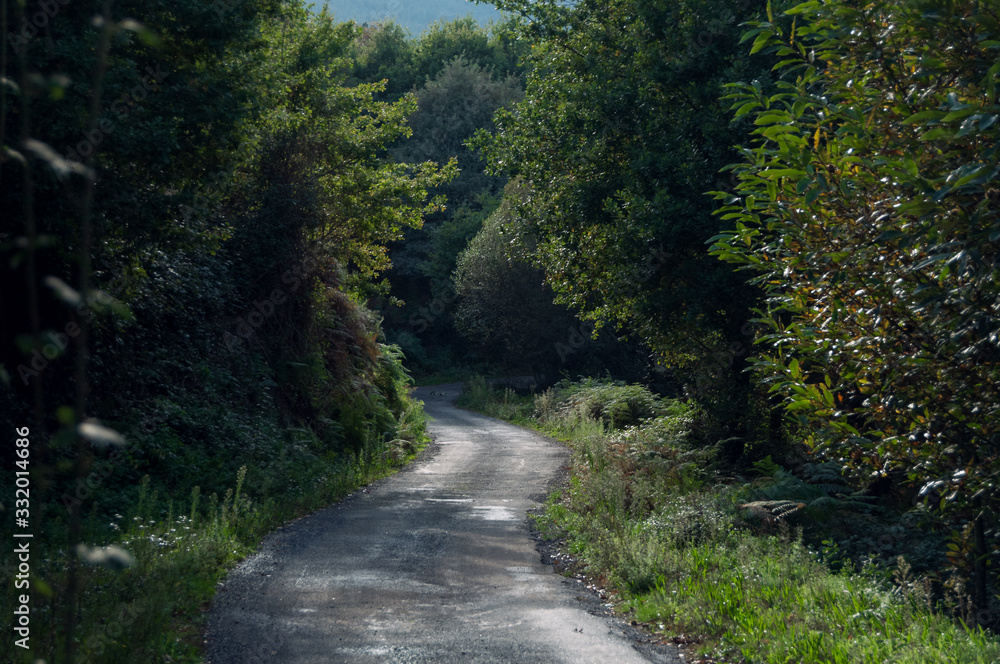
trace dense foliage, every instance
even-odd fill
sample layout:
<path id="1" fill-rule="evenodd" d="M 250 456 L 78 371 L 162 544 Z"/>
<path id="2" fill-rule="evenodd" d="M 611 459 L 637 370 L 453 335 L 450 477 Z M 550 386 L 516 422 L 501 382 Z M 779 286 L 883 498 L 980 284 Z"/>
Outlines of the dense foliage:
<path id="1" fill-rule="evenodd" d="M 167 639 L 166 627 L 182 600 L 200 604 L 229 557 L 226 544 L 254 533 L 403 459 L 419 440 L 422 419 L 406 393 L 409 381 L 398 348 L 386 345 L 378 316 L 365 305 L 389 264 L 386 246 L 442 206 L 429 192 L 457 174 L 454 163 L 401 164 L 388 148 L 409 135 L 416 99 L 379 100 L 385 84 L 351 81 L 351 54 L 362 29 L 307 12 L 299 2 L 250 2 L 223 6 L 175 2 L 169 10 L 125 2 L 58 5 L 54 17 L 39 3 L 3 5 L 6 25 L 29 25 L 39 13 L 46 29 L 14 31 L 4 53 L 0 95 L 0 240 L 1 372 L 0 420 L 5 431 L 30 428 L 30 460 L 16 467 L 13 445 L 1 455 L 4 486 L 14 486 L 13 471 L 30 466 L 35 553 L 36 653 L 67 661 L 152 661 L 149 639 Z M 114 586 L 125 598 L 164 591 L 155 580 L 175 578 L 179 565 L 192 565 L 191 591 L 144 604 L 128 631 L 131 650 L 82 648 L 80 641 L 116 608 L 100 593 Z M 190 497 L 190 520 L 209 529 L 188 547 L 186 563 L 134 542 L 165 518 L 164 538 L 174 525 L 173 504 Z M 126 563 L 133 551 L 143 572 L 89 588 L 80 562 Z M 127 551 L 110 559 L 99 550 L 75 546 L 120 543 Z M 278 485 L 284 500 L 250 509 L 248 500 L 262 500 Z M 122 530 L 116 522 L 122 513 L 148 522 Z M 244 530 L 234 526 L 237 512 L 255 523 Z"/>
<path id="2" fill-rule="evenodd" d="M 877 3 L 811 2 L 789 9 L 711 1 L 572 3 L 501 0 L 494 4 L 521 16 L 520 33 L 533 44 L 524 102 L 496 116 L 497 132 L 476 138 L 495 172 L 517 176 L 522 192 L 510 203 L 519 221 L 513 237 L 535 255 L 558 299 L 594 321 L 615 323 L 642 336 L 715 423 L 727 422 L 731 460 L 745 464 L 771 451 L 791 466 L 801 462 L 787 439 L 842 466 L 854 486 L 901 509 L 926 507 L 927 527 L 952 533 L 947 565 L 963 578 L 972 578 L 974 603 L 985 611 L 996 553 L 996 299 L 996 132 L 997 16 L 992 4 L 932 2 Z M 769 385 L 794 417 L 782 428 L 778 411 L 755 382 Z M 709 189 L 727 206 L 714 221 Z M 756 339 L 765 349 L 761 357 L 748 357 L 747 348 Z M 743 155 L 745 163 L 719 170 Z"/>
<path id="3" fill-rule="evenodd" d="M 528 373 L 550 384 L 558 375 L 599 375 L 610 371 L 619 377 L 638 379 L 646 378 L 649 351 L 639 344 L 622 342 L 607 330 L 595 331 L 592 323 L 582 322 L 565 306 L 554 302 L 554 293 L 545 282 L 543 271 L 533 264 L 528 247 L 511 242 L 521 221 L 514 209 L 514 201 L 526 191 L 516 180 L 506 187 L 504 200 L 458 257 L 454 278 L 456 306 L 454 315 L 457 329 L 464 335 L 481 360 L 519 374 Z"/>
<path id="4" fill-rule="evenodd" d="M 747 121 L 733 122 L 721 97 L 728 82 L 767 76 L 769 65 L 740 46 L 741 22 L 758 17 L 765 4 L 714 0 L 615 1 L 611 2 L 496 2 L 497 6 L 520 16 L 520 35 L 532 44 L 525 101 L 497 115 L 495 133 L 479 133 L 475 144 L 484 151 L 494 172 L 518 177 L 529 192 L 514 203 L 522 223 L 516 240 L 528 246 L 559 301 L 583 318 L 645 343 L 669 380 L 706 406 L 734 440 L 733 455 L 742 453 L 738 439 L 781 438 L 780 423 L 768 416 L 768 399 L 742 371 L 753 336 L 748 324 L 758 293 L 739 275 L 707 254 L 704 243 L 720 230 L 712 200 L 703 192 L 728 185 L 718 171 L 737 156 L 733 147 L 747 131 Z"/>
<path id="5" fill-rule="evenodd" d="M 767 293 L 768 354 L 755 365 L 786 400 L 788 409 L 813 430 L 807 441 L 818 454 L 842 464 L 864 483 L 890 484 L 901 499 L 924 503 L 945 516 L 954 536 L 952 564 L 975 574 L 977 606 L 987 606 L 986 566 L 997 566 L 996 532 L 1000 459 L 998 420 L 1000 373 L 997 181 L 999 170 L 996 79 L 1000 66 L 1000 17 L 992 4 L 876 1 L 860 9 L 843 3 L 805 3 L 752 29 L 753 50 L 775 53 L 784 76 L 776 94 L 768 94 L 755 82 L 734 88 L 736 114 L 754 119 L 755 139 L 744 151 L 747 160 L 733 167 L 741 180 L 735 196 L 720 193 L 737 228 L 718 237 L 712 251 L 727 261 L 749 267 Z"/>
<path id="6" fill-rule="evenodd" d="M 670 400 L 623 382 L 564 381 L 529 404 L 508 390 L 495 413 L 537 419 L 554 433 L 578 436 L 574 488 L 550 510 L 550 522 L 651 617 L 725 614 L 730 656 L 773 627 L 751 604 L 711 589 L 737 582 L 724 574 L 671 602 L 660 579 L 704 563 L 761 571 L 744 556 L 776 556 L 782 541 L 752 542 L 719 522 L 753 530 L 744 508 L 772 526 L 794 513 L 804 519 L 808 545 L 834 536 L 821 555 L 845 565 L 872 552 L 871 529 L 882 526 L 927 581 L 904 587 L 905 607 L 873 587 L 822 576 L 808 592 L 862 594 L 867 629 L 888 615 L 903 629 L 932 628 L 970 650 L 978 646 L 922 608 L 936 603 L 969 623 L 996 624 L 1000 371 L 998 263 L 1000 17 L 994 4 L 960 0 L 749 2 L 726 0 L 493 0 L 514 17 L 484 28 L 470 18 L 437 22 L 418 37 L 392 21 L 363 26 L 308 12 L 300 0 L 30 2 L 0 3 L 0 428 L 31 428 L 30 462 L 7 446 L 0 455 L 3 485 L 29 465 L 40 553 L 33 595 L 45 649 L 60 661 L 152 661 L 152 653 L 194 658 L 198 646 L 165 636 L 211 593 L 215 576 L 272 525 L 386 470 L 412 454 L 423 433 L 419 406 L 408 399 L 409 367 L 424 375 L 470 366 L 546 377 L 610 374 L 652 384 Z M 121 595 L 142 616 L 108 651 L 106 593 Z M 718 508 L 726 517 L 704 525 L 719 551 L 698 550 L 682 528 Z M 817 570 L 801 542 L 789 540 L 792 575 Z M 803 657 L 793 634 L 767 657 Z M 140 570 L 116 576 L 83 564 L 124 565 Z M 678 497 L 714 484 L 726 486 L 688 503 Z M 480 379 L 469 393 L 490 401 L 490 386 Z M 821 623 L 802 616 L 810 640 Z M 198 531 L 184 547 L 177 528 Z M 858 646 L 845 631 L 841 655 Z"/>
<path id="7" fill-rule="evenodd" d="M 417 98 L 418 108 L 411 118 L 412 136 L 396 142 L 391 153 L 402 162 L 430 160 L 442 163 L 456 157 L 460 175 L 433 192 L 447 197 L 447 208 L 427 217 L 424 227 L 407 231 L 405 241 L 390 246 L 394 270 L 389 274 L 390 292 L 377 304 L 384 313 L 387 337 L 404 349 L 413 369 L 421 374 L 433 373 L 469 360 L 466 346 L 454 327 L 455 290 L 452 275 L 458 255 L 496 207 L 505 179 L 486 174 L 481 156 L 464 144 L 479 129 L 492 128 L 492 117 L 498 108 L 510 106 L 522 97 L 523 87 L 520 63 L 522 45 L 515 41 L 508 25 L 479 26 L 471 18 L 437 22 L 418 37 L 412 37 L 394 22 L 367 27 L 353 48 L 354 66 L 351 74 L 360 81 L 385 81 L 385 98 L 394 99 L 408 93 Z"/>
<path id="8" fill-rule="evenodd" d="M 719 229 L 703 190 L 717 180 L 717 170 L 732 158 L 740 127 L 734 127 L 718 99 L 724 83 L 757 74 L 738 45 L 739 23 L 763 7 L 717 0 L 688 2 L 616 2 L 542 3 L 497 2 L 501 8 L 525 13 L 522 34 L 534 44 L 525 101 L 498 116 L 495 136 L 479 136 L 494 171 L 520 176 L 531 192 L 516 204 L 525 222 L 524 233 L 538 243 L 535 253 L 559 299 L 593 320 L 631 327 L 675 366 L 704 357 L 737 339 L 752 294 L 730 270 L 707 257 L 702 244 Z"/>

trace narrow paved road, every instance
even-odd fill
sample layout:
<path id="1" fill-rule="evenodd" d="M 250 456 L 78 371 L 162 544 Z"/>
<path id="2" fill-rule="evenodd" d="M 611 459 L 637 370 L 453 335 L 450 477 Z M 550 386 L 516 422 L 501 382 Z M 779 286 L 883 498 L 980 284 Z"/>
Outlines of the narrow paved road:
<path id="1" fill-rule="evenodd" d="M 298 521 L 268 537 L 259 552 L 231 573 L 217 597 L 209 619 L 207 659 L 211 664 L 417 663 L 608 664 L 675 661 L 675 649 L 638 644 L 635 632 L 618 620 L 595 614 L 600 605 L 577 581 L 557 575 L 542 561 L 529 534 L 524 514 L 543 500 L 567 459 L 564 448 L 523 429 L 452 407 L 460 386 L 450 385 L 417 390 L 432 418 L 430 431 L 436 441 L 413 466 L 335 505 Z"/>

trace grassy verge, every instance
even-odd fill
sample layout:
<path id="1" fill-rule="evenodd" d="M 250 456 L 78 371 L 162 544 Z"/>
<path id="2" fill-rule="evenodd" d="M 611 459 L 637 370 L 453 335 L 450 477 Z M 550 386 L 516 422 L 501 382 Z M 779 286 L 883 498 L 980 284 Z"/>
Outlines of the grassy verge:
<path id="1" fill-rule="evenodd" d="M 533 414 L 534 410 L 533 397 L 520 394 L 511 389 L 492 387 L 488 381 L 481 376 L 474 376 L 465 382 L 462 392 L 456 402 L 457 406 L 480 412 L 489 416 L 519 424 L 530 425 L 534 423 Z"/>
<path id="2" fill-rule="evenodd" d="M 936 592 L 928 578 L 917 577 L 905 557 L 896 557 L 893 570 L 871 561 L 860 567 L 843 560 L 834 572 L 829 563 L 834 545 L 816 546 L 802 535 L 829 513 L 865 514 L 870 509 L 862 499 L 824 494 L 823 486 L 835 493 L 839 485 L 793 481 L 767 461 L 754 480 L 726 481 L 711 471 L 718 451 L 697 436 L 698 413 L 680 401 L 661 401 L 640 387 L 595 382 L 565 383 L 532 398 L 491 389 L 483 381 L 472 381 L 459 403 L 467 408 L 531 426 L 565 441 L 573 448 L 570 486 L 552 495 L 538 524 L 547 537 L 562 540 L 574 564 L 566 573 L 582 572 L 606 586 L 620 609 L 676 643 L 687 643 L 702 661 L 759 663 L 1000 662 L 1000 638 L 979 628 L 969 629 L 951 617 L 967 603 L 960 584 Z M 777 487 L 793 487 L 813 499 L 766 499 Z"/>
<path id="3" fill-rule="evenodd" d="M 388 475 L 414 458 L 426 441 L 425 419 L 419 405 L 412 402 L 400 420 L 395 440 L 366 444 L 355 454 L 321 457 L 304 451 L 272 465 L 265 470 L 241 467 L 223 496 L 202 494 L 197 487 L 183 500 L 165 498 L 159 489 L 152 488 L 149 476 L 143 477 L 138 488 L 138 500 L 122 515 L 115 514 L 109 524 L 97 516 L 96 500 L 84 534 L 85 541 L 103 543 L 83 554 L 90 564 L 82 567 L 78 584 L 81 591 L 74 645 L 76 663 L 116 664 L 120 663 L 201 662 L 204 619 L 218 583 L 235 564 L 254 551 L 262 538 L 281 524 L 334 502 L 356 488 Z M 30 652 L 14 646 L 8 638 L 0 648 L 0 660 L 12 662 L 67 662 L 61 626 L 64 616 L 62 591 L 67 585 L 66 550 L 55 546 L 60 534 L 53 532 L 39 538 L 44 542 L 31 560 L 32 598 Z M 16 602 L 12 584 L 8 584 L 1 601 L 5 615 L 12 615 Z M 259 486 L 251 478 L 264 478 Z M 8 551 L 5 562 L 14 559 Z"/>

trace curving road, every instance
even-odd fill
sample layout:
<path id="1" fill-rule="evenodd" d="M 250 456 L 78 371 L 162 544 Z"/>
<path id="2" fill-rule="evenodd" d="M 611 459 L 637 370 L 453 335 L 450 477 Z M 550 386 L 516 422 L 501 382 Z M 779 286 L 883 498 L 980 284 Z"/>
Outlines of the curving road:
<path id="1" fill-rule="evenodd" d="M 426 663 L 620 664 L 678 661 L 675 648 L 640 643 L 640 634 L 619 620 L 602 615 L 600 603 L 579 582 L 554 574 L 551 567 L 542 563 L 526 524 L 525 512 L 541 504 L 566 462 L 566 449 L 532 432 L 453 407 L 460 384 L 417 389 L 417 397 L 425 402 L 434 443 L 408 469 L 269 535 L 258 552 L 233 571 L 216 597 L 209 619 L 206 660 L 211 664 Z"/>

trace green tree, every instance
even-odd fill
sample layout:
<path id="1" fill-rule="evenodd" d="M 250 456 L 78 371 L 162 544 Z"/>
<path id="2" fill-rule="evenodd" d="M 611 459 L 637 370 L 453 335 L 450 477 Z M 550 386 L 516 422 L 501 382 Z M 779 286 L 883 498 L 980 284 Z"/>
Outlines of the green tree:
<path id="1" fill-rule="evenodd" d="M 501 78 L 492 71 L 459 56 L 444 65 L 439 74 L 414 92 L 419 108 L 410 119 L 413 136 L 397 143 L 390 151 L 396 159 L 407 162 L 428 160 L 443 163 L 455 157 L 461 171 L 458 177 L 433 191 L 447 199 L 447 209 L 428 217 L 424 229 L 408 231 L 405 241 L 393 247 L 392 295 L 407 305 L 388 310 L 387 320 L 390 336 L 406 333 L 411 344 L 418 342 L 427 348 L 445 352 L 457 342 L 452 323 L 452 275 L 458 255 L 497 206 L 504 179 L 486 173 L 482 157 L 464 144 L 479 129 L 492 127 L 492 118 L 497 109 L 515 104 L 523 94 L 520 80 L 511 74 Z M 437 310 L 446 299 L 449 305 L 434 315 L 428 308 L 433 303 Z"/>
<path id="2" fill-rule="evenodd" d="M 515 222 L 511 202 L 516 194 L 509 194 L 502 206 L 486 221 L 481 230 L 458 257 L 454 288 L 459 298 L 455 323 L 459 331 L 471 340 L 480 358 L 504 370 L 518 372 L 526 371 L 537 375 L 549 372 L 558 366 L 559 355 L 556 346 L 578 322 L 566 308 L 553 303 L 554 293 L 545 285 L 543 272 L 532 264 L 524 252 L 510 245 L 510 228 Z M 507 191 L 516 191 L 516 186 L 512 184 Z"/>
<path id="3" fill-rule="evenodd" d="M 392 21 L 365 27 L 354 46 L 354 76 L 363 83 L 387 80 L 385 97 L 394 99 L 437 78 L 446 67 L 457 58 L 492 72 L 501 79 L 511 75 L 520 75 L 521 69 L 520 61 L 525 54 L 524 44 L 517 39 L 508 21 L 486 26 L 480 25 L 471 17 L 436 21 L 421 35 L 411 36 L 405 28 Z"/>
<path id="4" fill-rule="evenodd" d="M 805 2 L 776 19 L 757 24 L 745 37 L 754 40 L 752 50 L 774 53 L 785 76 L 776 94 L 766 95 L 757 82 L 734 88 L 736 114 L 754 119 L 756 137 L 734 169 L 741 181 L 735 196 L 720 192 L 724 214 L 737 228 L 716 237 L 712 253 L 757 274 L 756 280 L 768 293 L 762 318 L 770 327 L 767 352 L 756 365 L 795 416 L 816 429 L 809 441 L 816 453 L 845 465 L 861 483 L 886 478 L 943 515 L 955 530 L 951 562 L 974 575 L 976 605 L 986 607 L 987 531 L 996 523 L 1000 386 L 998 211 L 998 104 L 994 79 L 999 71 L 1000 21 L 994 4 L 910 0 L 865 4 Z"/>
<path id="5" fill-rule="evenodd" d="M 411 134 L 405 119 L 417 109 L 413 95 L 391 102 L 375 100 L 384 83 L 345 86 L 350 61 L 345 56 L 360 30 L 352 24 L 336 24 L 324 13 L 310 19 L 299 7 L 281 23 L 271 24 L 262 34 L 272 47 L 261 92 L 263 113 L 254 116 L 246 128 L 247 140 L 255 146 L 251 159 L 241 166 L 232 214 L 241 221 L 226 249 L 259 291 L 286 290 L 301 281 L 303 285 L 282 313 L 256 330 L 248 350 L 263 350 L 281 370 L 281 402 L 306 425 L 332 420 L 355 422 L 344 431 L 346 440 L 357 452 L 366 441 L 367 429 L 386 431 L 386 425 L 369 419 L 382 417 L 383 409 L 357 399 L 380 400 L 378 376 L 385 365 L 378 320 L 362 303 L 386 289 L 375 281 L 391 266 L 386 246 L 403 238 L 403 230 L 421 227 L 424 216 L 440 209 L 440 199 L 427 200 L 430 192 L 458 173 L 452 161 L 441 167 L 431 161 L 416 165 L 393 160 L 387 147 Z"/>
<path id="6" fill-rule="evenodd" d="M 367 25 L 354 44 L 353 72 L 358 81 L 369 82 L 386 81 L 385 95 L 396 98 L 410 91 L 419 81 L 413 66 L 415 43 L 408 34 L 405 28 L 394 22 Z"/>
<path id="7" fill-rule="evenodd" d="M 438 187 L 434 192 L 446 198 L 448 209 L 430 217 L 425 230 L 411 233 L 410 241 L 404 243 L 394 254 L 402 275 L 421 277 L 442 282 L 450 279 L 458 253 L 478 231 L 484 218 L 494 209 L 504 183 L 503 178 L 487 175 L 482 157 L 464 144 L 477 130 L 492 127 L 492 119 L 497 110 L 515 104 L 523 95 L 519 80 L 512 75 L 499 80 L 488 70 L 456 57 L 433 79 L 415 93 L 419 109 L 409 118 L 413 133 L 411 137 L 396 144 L 391 151 L 396 159 L 403 162 L 430 161 L 442 163 L 454 158 L 460 170 L 458 177 Z"/>
<path id="8" fill-rule="evenodd" d="M 73 492 L 103 452 L 92 443 L 122 438 L 85 420 L 100 417 L 130 441 L 90 506 L 95 518 L 130 505 L 139 476 L 148 472 L 160 496 L 222 490 L 241 464 L 286 477 L 290 466 L 314 460 L 377 458 L 404 424 L 406 376 L 397 351 L 383 343 L 378 317 L 363 305 L 389 264 L 386 246 L 440 205 L 428 193 L 454 175 L 455 165 L 395 163 L 387 148 L 409 133 L 405 117 L 416 110 L 416 100 L 378 101 L 382 83 L 348 86 L 348 52 L 360 30 L 307 12 L 301 2 L 173 3 L 169 6 L 106 1 L 96 21 L 93 3 L 4 3 L 0 12 L 8 27 L 37 14 L 47 20 L 47 32 L 13 33 L 0 58 L 0 372 L 8 389 L 0 390 L 0 418 L 8 429 L 30 423 L 32 434 L 33 505 L 44 528 L 36 577 L 50 580 L 62 611 L 38 615 L 38 642 L 59 661 L 73 661 L 81 612 L 76 546 L 88 531 Z M 12 484 L 13 449 L 5 450 L 0 470 L 4 484 Z M 149 609 L 158 616 L 127 631 L 170 619 L 170 602 Z M 144 653 L 129 651 L 118 656 L 149 662 Z"/>
<path id="9" fill-rule="evenodd" d="M 477 198 L 484 194 L 499 195 L 504 183 L 503 179 L 486 174 L 483 158 L 464 144 L 477 130 L 493 128 L 492 118 L 499 109 L 511 107 L 523 97 L 523 91 L 520 80 L 515 75 L 499 76 L 489 69 L 458 56 L 443 66 L 436 77 L 427 81 L 415 94 L 418 101 L 418 111 L 411 116 L 412 137 L 393 148 L 393 154 L 398 160 L 410 162 L 428 160 L 443 163 L 455 157 L 461 171 L 461 176 L 437 189 L 452 206 L 475 205 Z"/>
<path id="10" fill-rule="evenodd" d="M 586 318 L 632 331 L 652 347 L 659 361 L 684 371 L 693 392 L 721 407 L 745 401 L 747 385 L 741 398 L 710 396 L 740 383 L 741 360 L 731 345 L 749 340 L 741 334 L 756 294 L 732 269 L 709 258 L 703 244 L 720 229 L 706 190 L 723 186 L 717 171 L 736 156 L 732 146 L 746 130 L 746 122 L 733 123 L 720 99 L 726 83 L 763 72 L 738 45 L 741 22 L 763 9 L 763 2 L 741 3 L 728 0 L 586 1 L 573 3 L 502 0 L 493 4 L 524 17 L 520 31 L 533 44 L 525 100 L 515 108 L 498 114 L 495 136 L 480 135 L 477 143 L 487 155 L 493 172 L 519 176 L 531 193 L 515 205 L 529 242 L 536 246 L 536 256 L 558 298 Z M 720 413 L 720 418 L 740 427 L 740 413 Z M 717 380 L 704 369 L 721 366 Z"/>
<path id="11" fill-rule="evenodd" d="M 543 271 L 532 263 L 529 248 L 510 242 L 520 222 L 511 203 L 527 191 L 515 181 L 506 187 L 504 200 L 458 257 L 454 280 L 457 299 L 455 319 L 457 330 L 468 339 L 478 358 L 494 368 L 509 374 L 526 372 L 553 382 L 558 375 L 611 375 L 632 380 L 643 378 L 649 351 L 634 343 L 623 343 L 606 329 L 596 333 L 592 323 L 580 321 L 566 306 L 554 303 L 554 293 L 545 282 Z"/>
<path id="12" fill-rule="evenodd" d="M 440 20 L 435 22 L 420 37 L 415 45 L 413 63 L 414 74 L 417 84 L 437 78 L 447 65 L 459 57 L 467 62 L 492 71 L 501 78 L 519 72 L 519 57 L 524 55 L 522 45 L 511 37 L 508 25 L 503 23 L 489 26 L 480 26 L 471 16 L 450 21 Z"/>
<path id="13" fill-rule="evenodd" d="M 244 118 L 251 87 L 227 70 L 227 59 L 251 44 L 261 22 L 274 14 L 278 2 L 243 2 L 218 15 L 202 2 L 177 2 L 169 7 L 109 0 L 101 3 L 3 2 L 0 12 L 5 42 L 0 60 L 0 232 L 3 277 L 0 281 L 0 376 L 7 384 L 0 413 L 6 430 L 30 421 L 32 434 L 33 513 L 46 530 L 36 561 L 49 556 L 68 572 L 59 593 L 62 615 L 39 616 L 38 625 L 59 661 L 74 661 L 79 576 L 76 547 L 84 538 L 79 510 L 57 500 L 61 489 L 87 476 L 99 442 L 122 438 L 88 419 L 122 414 L 122 384 L 110 380 L 144 340 L 138 332 L 138 306 L 130 307 L 138 284 L 150 284 L 158 277 L 151 265 L 161 256 L 214 251 L 223 235 L 220 227 L 182 216 L 180 206 L 191 199 L 178 194 L 205 170 L 231 162 L 235 126 Z M 218 304 L 218 290 L 207 287 L 190 300 L 207 307 Z M 182 259 L 176 265 L 196 266 L 189 283 L 221 274 Z M 12 450 L 4 453 L 3 473 L 12 467 Z M 101 291 L 116 282 L 118 301 Z"/>

